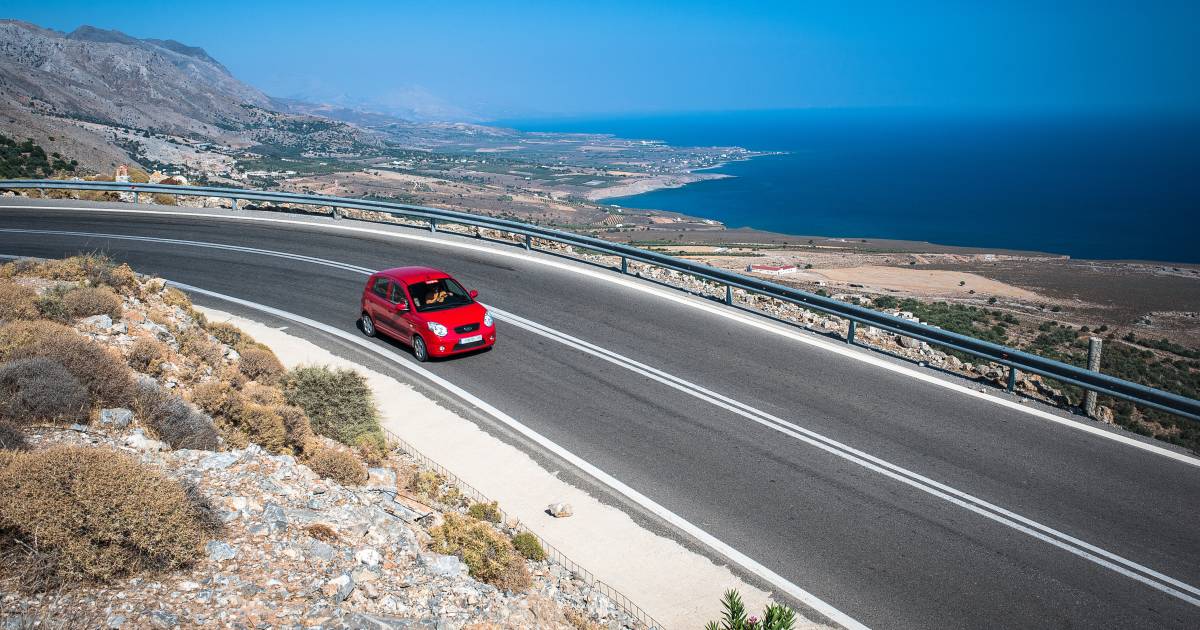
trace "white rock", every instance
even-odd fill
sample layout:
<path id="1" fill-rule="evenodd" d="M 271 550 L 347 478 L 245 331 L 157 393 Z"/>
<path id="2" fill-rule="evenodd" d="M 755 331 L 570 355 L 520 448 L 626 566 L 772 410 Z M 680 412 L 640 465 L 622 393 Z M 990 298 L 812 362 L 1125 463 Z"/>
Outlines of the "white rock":
<path id="1" fill-rule="evenodd" d="M 135 429 L 130 435 L 125 438 L 125 444 L 137 450 L 153 452 L 169 450 L 169 446 L 163 442 L 148 438 L 141 429 Z"/>
<path id="2" fill-rule="evenodd" d="M 365 548 L 360 550 L 355 554 L 355 558 L 362 564 L 373 567 L 381 563 L 382 557 L 378 551 L 372 548 Z"/>
<path id="3" fill-rule="evenodd" d="M 98 329 L 108 331 L 113 325 L 112 318 L 106 314 L 101 314 L 82 319 L 81 323 Z"/>
<path id="4" fill-rule="evenodd" d="M 556 502 L 548 505 L 548 512 L 553 516 L 557 518 L 565 518 L 573 515 L 573 509 L 570 504 L 563 502 Z"/>

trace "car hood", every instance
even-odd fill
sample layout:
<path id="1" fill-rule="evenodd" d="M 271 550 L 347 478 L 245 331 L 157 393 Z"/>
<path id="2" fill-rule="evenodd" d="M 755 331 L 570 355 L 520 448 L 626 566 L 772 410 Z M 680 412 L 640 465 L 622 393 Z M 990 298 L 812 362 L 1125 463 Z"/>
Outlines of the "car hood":
<path id="1" fill-rule="evenodd" d="M 450 328 L 475 323 L 481 323 L 487 309 L 478 303 L 470 304 L 454 308 L 418 313 L 426 321 L 437 322 Z"/>

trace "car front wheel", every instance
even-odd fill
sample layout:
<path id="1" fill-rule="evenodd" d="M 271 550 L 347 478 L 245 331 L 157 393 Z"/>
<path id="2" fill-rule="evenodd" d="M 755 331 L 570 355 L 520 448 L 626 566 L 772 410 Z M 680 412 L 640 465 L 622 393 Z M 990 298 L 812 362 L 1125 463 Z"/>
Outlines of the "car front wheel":
<path id="1" fill-rule="evenodd" d="M 413 342 L 413 352 L 414 356 L 418 362 L 423 362 L 427 361 L 429 357 L 428 350 L 425 343 L 420 335 L 414 335 Z"/>
<path id="2" fill-rule="evenodd" d="M 361 317 L 362 330 L 367 337 L 374 337 L 376 334 L 376 328 L 370 316 L 365 311 Z"/>

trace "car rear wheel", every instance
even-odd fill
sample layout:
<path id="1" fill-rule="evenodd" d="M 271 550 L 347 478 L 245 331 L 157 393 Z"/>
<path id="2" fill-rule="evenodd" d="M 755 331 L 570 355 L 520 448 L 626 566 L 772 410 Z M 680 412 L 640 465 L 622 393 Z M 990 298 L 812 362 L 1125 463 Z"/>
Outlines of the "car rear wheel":
<path id="1" fill-rule="evenodd" d="M 420 335 L 414 335 L 413 342 L 413 352 L 414 356 L 418 362 L 423 362 L 427 361 L 429 357 L 428 350 L 425 343 Z"/>
<path id="2" fill-rule="evenodd" d="M 365 311 L 361 317 L 362 330 L 367 337 L 374 337 L 377 331 L 371 318 Z"/>

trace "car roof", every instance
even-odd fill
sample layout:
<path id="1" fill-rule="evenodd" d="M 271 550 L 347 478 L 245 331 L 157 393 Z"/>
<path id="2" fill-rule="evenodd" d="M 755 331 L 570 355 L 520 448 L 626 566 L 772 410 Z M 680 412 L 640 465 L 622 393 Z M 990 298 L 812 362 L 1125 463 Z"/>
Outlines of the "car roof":
<path id="1" fill-rule="evenodd" d="M 399 267 L 382 270 L 377 274 L 384 276 L 409 284 L 413 283 L 450 277 L 448 273 L 434 268 L 423 266 L 408 266 L 406 267 Z"/>

